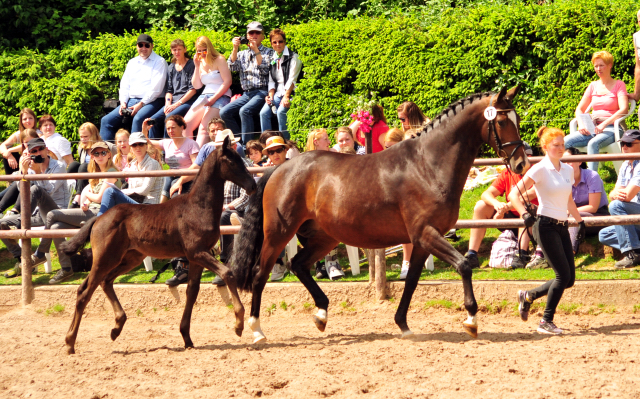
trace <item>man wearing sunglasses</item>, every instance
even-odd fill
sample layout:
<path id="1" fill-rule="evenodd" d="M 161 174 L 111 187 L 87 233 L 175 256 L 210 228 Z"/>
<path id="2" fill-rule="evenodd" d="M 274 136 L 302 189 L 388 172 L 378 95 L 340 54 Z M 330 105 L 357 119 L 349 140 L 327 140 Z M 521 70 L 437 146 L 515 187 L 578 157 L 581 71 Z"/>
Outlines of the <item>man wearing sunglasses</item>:
<path id="1" fill-rule="evenodd" d="M 31 218 L 32 227 L 45 225 L 46 215 L 51 209 L 66 209 L 70 200 L 70 196 L 66 180 L 38 180 L 31 187 L 31 208 L 33 212 Z M 28 142 L 26 151 L 20 159 L 20 167 L 23 173 L 34 174 L 66 173 L 66 163 L 49 158 L 47 146 L 42 138 L 34 138 Z M 3 275 L 8 278 L 15 277 L 21 275 L 20 260 L 22 250 L 14 239 L 1 239 L 16 261 L 15 267 Z M 0 230 L 8 230 L 12 228 L 20 228 L 21 222 L 21 214 L 7 213 L 0 221 Z M 44 260 L 34 262 L 34 274 L 37 269 L 37 265 L 44 263 Z M 34 260 L 34 254 L 31 259 Z"/>
<path id="2" fill-rule="evenodd" d="M 227 62 L 232 72 L 239 72 L 243 93 L 241 97 L 225 106 L 220 111 L 220 116 L 225 122 L 227 126 L 235 134 L 242 134 L 242 141 L 244 145 L 253 138 L 253 133 L 257 131 L 254 125 L 254 116 L 258 115 L 264 104 L 268 93 L 269 70 L 274 54 L 273 50 L 262 45 L 262 41 L 265 39 L 263 25 L 255 21 L 248 24 L 247 29 L 248 49 L 239 52 L 240 38 L 236 37 L 232 39 L 233 50 Z M 240 127 L 236 120 L 238 116 L 242 125 Z"/>
<path id="3" fill-rule="evenodd" d="M 148 34 L 140 34 L 136 45 L 138 56 L 129 61 L 121 80 L 119 94 L 120 106 L 102 118 L 100 128 L 100 135 L 105 141 L 114 139 L 116 131 L 122 127 L 133 132 L 142 132 L 142 122 L 156 113 L 164 104 L 164 88 L 167 76 L 167 62 L 153 51 L 153 39 Z M 125 108 L 129 110 L 131 118 L 123 118 Z"/>
<path id="4" fill-rule="evenodd" d="M 621 166 L 615 187 L 609 195 L 610 200 L 609 211 L 612 216 L 625 215 L 635 215 L 640 214 L 640 160 L 625 160 Z M 621 225 L 619 226 L 609 226 L 601 230 L 599 234 L 599 240 L 603 244 L 619 250 L 623 253 L 623 259 L 616 263 L 615 267 L 619 269 L 629 268 L 640 265 L 640 225 Z M 640 152 L 640 130 L 633 129 L 626 131 L 619 141 L 624 154 Z"/>

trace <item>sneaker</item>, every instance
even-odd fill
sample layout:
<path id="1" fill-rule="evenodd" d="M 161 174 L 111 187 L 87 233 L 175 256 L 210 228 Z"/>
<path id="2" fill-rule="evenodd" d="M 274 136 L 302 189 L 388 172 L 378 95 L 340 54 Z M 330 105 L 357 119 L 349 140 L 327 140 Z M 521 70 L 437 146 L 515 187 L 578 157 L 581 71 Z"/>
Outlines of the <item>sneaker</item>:
<path id="1" fill-rule="evenodd" d="M 230 216 L 230 221 L 233 226 L 241 226 L 243 221 L 243 218 L 240 218 L 237 213 L 232 213 Z"/>
<path id="2" fill-rule="evenodd" d="M 555 325 L 552 321 L 550 322 L 544 321 L 546 320 L 541 320 L 539 325 L 537 329 L 537 332 L 545 334 L 559 335 L 563 333 L 563 331 Z"/>
<path id="3" fill-rule="evenodd" d="M 329 278 L 329 276 L 327 272 L 325 264 L 320 262 L 316 262 L 316 271 L 315 278 L 318 279 L 325 279 Z"/>
<path id="4" fill-rule="evenodd" d="M 530 309 L 531 303 L 527 298 L 527 294 L 526 291 L 520 290 L 519 289 L 517 297 L 519 305 L 518 308 L 520 316 L 523 321 L 527 321 Z"/>
<path id="5" fill-rule="evenodd" d="M 536 255 L 534 255 L 529 263 L 527 263 L 526 268 L 531 270 L 548 268 L 549 266 L 547 260 L 543 257 Z"/>
<path id="6" fill-rule="evenodd" d="M 472 269 L 478 268 L 480 267 L 479 260 L 477 255 L 478 254 L 466 252 L 468 253 L 464 256 L 467 260 Z"/>
<path id="7" fill-rule="evenodd" d="M 331 261 L 325 262 L 327 265 L 327 271 L 330 279 L 332 280 L 336 280 L 341 278 L 345 276 L 344 272 L 343 272 L 339 263 L 338 260 L 334 260 L 336 261 Z"/>
<path id="8" fill-rule="evenodd" d="M 216 275 L 216 276 L 212 282 L 213 285 L 220 286 L 226 286 L 226 284 L 224 280 L 219 276 Z"/>
<path id="9" fill-rule="evenodd" d="M 166 281 L 165 284 L 171 287 L 177 286 L 188 281 L 188 269 L 183 266 L 182 262 L 179 262 L 175 270 L 174 276 Z"/>
<path id="10" fill-rule="evenodd" d="M 272 270 L 270 280 L 271 282 L 283 280 L 288 271 L 285 265 L 283 264 L 281 259 L 278 259 L 275 264 Z"/>
<path id="11" fill-rule="evenodd" d="M 409 269 L 409 265 L 410 265 L 409 261 L 403 261 L 401 268 L 401 271 L 399 277 L 400 280 L 405 280 L 407 276 Z"/>
<path id="12" fill-rule="evenodd" d="M 19 259 L 15 264 L 13 268 L 5 273 L 4 276 L 6 278 L 12 278 L 16 277 L 21 276 L 21 262 Z M 36 274 L 38 271 L 38 266 L 36 265 L 41 264 L 45 262 L 41 262 L 33 266 L 32 273 L 32 274 Z M 33 262 L 34 256 L 35 255 L 31 255 Z M 46 257 L 45 260 L 46 262 Z"/>
<path id="13" fill-rule="evenodd" d="M 623 254 L 624 255 L 623 259 L 615 263 L 615 267 L 618 269 L 622 269 L 634 267 L 640 264 L 640 256 L 639 256 L 632 250 L 633 251 L 628 251 Z"/>
<path id="14" fill-rule="evenodd" d="M 35 254 L 32 254 L 31 256 L 31 260 L 34 267 L 34 269 L 33 273 L 35 273 L 36 270 L 37 272 L 37 266 L 42 264 L 46 263 L 47 260 L 46 255 L 40 258 L 40 257 L 35 256 Z"/>
<path id="15" fill-rule="evenodd" d="M 515 255 L 513 259 L 511 265 L 511 269 L 516 269 L 525 268 L 526 265 L 524 260 L 518 255 Z"/>
<path id="16" fill-rule="evenodd" d="M 74 275 L 74 273 L 72 270 L 68 270 L 60 269 L 53 278 L 50 279 L 49 284 L 57 284 L 68 279 Z"/>

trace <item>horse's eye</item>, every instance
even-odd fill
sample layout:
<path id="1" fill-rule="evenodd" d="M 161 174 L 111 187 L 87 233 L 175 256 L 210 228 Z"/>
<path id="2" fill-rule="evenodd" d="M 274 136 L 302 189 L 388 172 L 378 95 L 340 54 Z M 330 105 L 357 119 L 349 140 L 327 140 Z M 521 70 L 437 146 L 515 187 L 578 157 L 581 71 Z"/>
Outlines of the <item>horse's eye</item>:
<path id="1" fill-rule="evenodd" d="M 505 126 L 506 122 L 506 119 L 498 119 L 498 123 L 501 127 Z"/>

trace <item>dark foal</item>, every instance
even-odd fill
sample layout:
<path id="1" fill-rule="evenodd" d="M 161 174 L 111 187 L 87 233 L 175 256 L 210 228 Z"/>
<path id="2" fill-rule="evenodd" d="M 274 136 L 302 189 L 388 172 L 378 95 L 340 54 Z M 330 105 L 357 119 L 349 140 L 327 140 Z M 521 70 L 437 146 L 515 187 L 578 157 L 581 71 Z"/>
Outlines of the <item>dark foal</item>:
<path id="1" fill-rule="evenodd" d="M 126 320 L 126 315 L 120 304 L 113 288 L 114 279 L 140 265 L 146 256 L 168 259 L 185 255 L 190 262 L 185 309 L 180 325 L 180 330 L 187 348 L 194 346 L 190 336 L 190 320 L 193 306 L 198 295 L 203 268 L 209 269 L 224 279 L 231 295 L 236 316 L 235 331 L 240 337 L 244 326 L 244 309 L 238 295 L 234 276 L 227 267 L 215 259 L 211 252 L 220 235 L 220 217 L 222 212 L 224 181 L 230 180 L 252 194 L 256 188 L 255 181 L 244 165 L 239 154 L 229 146 L 229 140 L 225 139 L 224 144 L 209 156 L 200 170 L 189 193 L 175 198 L 163 204 L 151 205 L 122 204 L 111 209 L 102 216 L 92 219 L 70 240 L 64 244 L 64 252 L 71 255 L 76 253 L 90 238 L 93 256 L 93 266 L 88 276 L 79 287 L 74 317 L 66 337 L 68 354 L 75 354 L 75 343 L 83 311 L 96 288 L 101 285 L 114 310 L 116 317 L 116 325 L 111 332 L 111 337 L 114 341 L 121 332 Z"/>
<path id="2" fill-rule="evenodd" d="M 519 137 L 519 119 L 511 103 L 517 92 L 516 88 L 507 92 L 477 94 L 454 103 L 422 130 L 420 137 L 402 142 L 380 153 L 358 157 L 322 151 L 306 153 L 283 164 L 263 177 L 249 203 L 230 265 L 240 289 L 253 291 L 253 296 L 249 324 L 254 334 L 254 343 L 265 339 L 259 323 L 261 295 L 275 261 L 281 251 L 296 233 L 308 238 L 307 244 L 292 260 L 292 270 L 312 295 L 319 310 L 313 319 L 321 332 L 326 328 L 328 299 L 308 271 L 311 266 L 340 242 L 362 248 L 381 248 L 411 242 L 414 246 L 404 292 L 394 319 L 404 336 L 411 335 L 406 318 L 410 302 L 426 259 L 431 253 L 454 266 L 463 278 L 464 302 L 469 317 L 462 325 L 473 338 L 477 336 L 477 304 L 473 293 L 471 268 L 465 258 L 452 247 L 442 235 L 453 228 L 458 218 L 461 194 L 469 171 L 482 143 L 490 143 L 516 173 L 522 173 L 529 164 Z M 482 114 L 490 105 L 497 109 L 491 122 Z M 371 178 L 363 179 L 361 173 L 364 169 Z"/>

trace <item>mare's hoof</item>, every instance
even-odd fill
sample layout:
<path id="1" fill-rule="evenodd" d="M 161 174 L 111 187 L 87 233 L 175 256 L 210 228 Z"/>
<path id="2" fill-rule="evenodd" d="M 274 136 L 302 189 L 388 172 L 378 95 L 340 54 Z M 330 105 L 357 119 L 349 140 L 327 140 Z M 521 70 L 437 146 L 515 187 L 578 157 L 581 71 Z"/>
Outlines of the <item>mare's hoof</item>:
<path id="1" fill-rule="evenodd" d="M 194 345 L 192 341 L 188 341 L 190 342 L 185 342 L 185 349 L 194 349 Z"/>
<path id="2" fill-rule="evenodd" d="M 235 328 L 235 332 L 238 337 L 242 337 L 243 327 L 238 327 L 240 328 Z"/>
<path id="3" fill-rule="evenodd" d="M 257 336 L 259 337 L 255 337 L 253 342 L 254 344 L 258 344 L 265 343 L 266 341 L 266 337 L 264 336 Z"/>
<path id="4" fill-rule="evenodd" d="M 414 337 L 414 333 L 412 331 L 408 330 L 404 331 L 403 330 L 401 338 L 404 339 L 409 339 Z"/>
<path id="5" fill-rule="evenodd" d="M 324 332 L 326 328 L 326 321 L 321 320 L 320 318 L 315 315 L 313 316 L 313 320 L 317 328 L 322 332 Z"/>
<path id="6" fill-rule="evenodd" d="M 75 350 L 73 346 L 67 346 L 67 353 L 68 355 L 72 355 L 75 354 Z"/>
<path id="7" fill-rule="evenodd" d="M 463 327 L 466 333 L 468 334 L 473 338 L 477 338 L 478 336 L 478 329 L 477 325 L 472 324 L 464 322 L 463 323 Z"/>
<path id="8" fill-rule="evenodd" d="M 111 334 L 110 334 L 112 341 L 115 341 L 121 333 L 122 329 L 113 328 L 111 331 Z"/>

